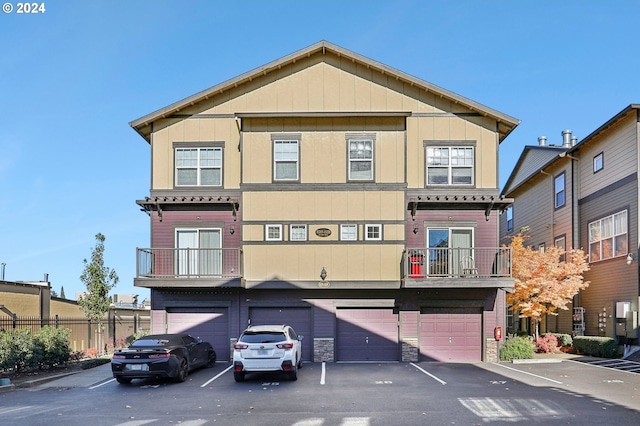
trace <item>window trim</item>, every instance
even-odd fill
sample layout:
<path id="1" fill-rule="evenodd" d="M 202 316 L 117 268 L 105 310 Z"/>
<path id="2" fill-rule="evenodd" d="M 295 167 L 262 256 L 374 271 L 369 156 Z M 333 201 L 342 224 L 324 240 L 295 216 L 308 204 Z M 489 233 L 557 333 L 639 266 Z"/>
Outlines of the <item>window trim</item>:
<path id="1" fill-rule="evenodd" d="M 283 241 L 283 225 L 281 224 L 266 224 L 265 227 L 265 241 Z M 278 229 L 278 237 L 270 237 L 269 235 L 269 231 L 271 228 L 276 229 Z"/>
<path id="2" fill-rule="evenodd" d="M 300 177 L 301 169 L 300 165 L 301 159 L 301 134 L 276 133 L 271 135 L 271 139 L 272 143 L 271 152 L 272 157 L 271 161 L 272 169 L 272 182 L 275 183 L 283 182 L 287 183 L 296 182 L 300 182 Z M 276 147 L 279 142 L 295 142 L 297 149 L 297 157 L 295 161 L 296 167 L 296 178 L 277 178 L 277 169 L 276 165 L 278 161 L 285 162 L 284 160 L 276 160 Z"/>
<path id="3" fill-rule="evenodd" d="M 375 180 L 376 145 L 376 135 L 373 133 L 345 133 L 346 145 L 346 152 L 347 182 L 374 182 Z M 352 164 L 350 144 L 355 141 L 371 142 L 371 177 L 364 179 L 351 178 L 351 162 Z M 362 162 L 370 160 L 357 159 L 352 160 Z"/>
<path id="4" fill-rule="evenodd" d="M 225 142 L 173 142 L 173 184 L 174 188 L 216 187 L 224 187 L 224 152 Z M 220 169 L 220 183 L 211 185 L 201 185 L 201 177 L 200 152 L 205 149 L 220 150 L 220 167 L 207 167 L 204 169 Z M 178 150 L 197 150 L 196 180 L 196 184 L 178 184 L 178 175 L 177 154 Z"/>
<path id="5" fill-rule="evenodd" d="M 513 206 L 509 206 L 505 211 L 506 217 L 507 231 L 512 231 L 513 229 Z"/>
<path id="6" fill-rule="evenodd" d="M 629 241 L 629 209 L 625 208 L 616 212 L 588 222 L 587 227 L 588 253 L 588 259 L 589 263 L 599 262 L 626 256 L 628 255 Z M 616 216 L 624 214 L 626 219 L 624 224 L 625 228 L 625 233 L 616 233 L 615 224 Z M 611 219 L 612 225 L 611 235 L 606 237 L 602 237 L 602 222 L 608 219 Z M 609 257 L 604 257 L 603 242 L 609 239 L 612 241 L 611 256 Z M 622 237 L 624 236 L 624 249 L 620 253 L 616 255 L 616 245 L 617 239 Z M 593 240 L 591 231 L 592 225 L 597 223 L 599 223 L 598 238 Z M 598 258 L 593 258 L 592 255 L 593 252 L 592 247 L 594 244 L 598 244 Z"/>
<path id="7" fill-rule="evenodd" d="M 358 241 L 358 238 L 359 228 L 357 224 L 341 224 L 340 227 L 340 240 L 343 241 Z M 346 227 L 350 228 L 354 228 L 355 230 L 355 238 L 345 238 L 345 237 L 343 232 Z"/>
<path id="8" fill-rule="evenodd" d="M 364 227 L 364 237 L 365 241 L 382 241 L 383 237 L 383 228 L 382 224 L 365 224 Z M 370 226 L 371 228 L 376 227 L 377 227 L 379 236 L 377 237 L 370 237 L 369 234 L 369 230 Z"/>
<path id="9" fill-rule="evenodd" d="M 436 187 L 440 188 L 449 187 L 459 187 L 468 188 L 475 187 L 476 179 L 477 141 L 473 140 L 454 140 L 450 141 L 432 140 L 423 140 L 424 156 L 424 183 L 425 187 Z M 451 160 L 451 150 L 456 148 L 467 149 L 471 149 L 472 155 L 472 163 L 470 166 L 464 165 L 455 165 L 459 168 L 469 168 L 471 171 L 470 175 L 471 183 L 453 183 L 453 175 L 452 171 L 454 168 L 452 162 L 448 160 L 447 171 L 447 184 L 435 183 L 429 183 L 429 170 L 432 168 L 445 168 L 443 167 L 429 166 L 429 159 L 428 150 L 434 148 L 449 148 L 448 159 Z"/>
<path id="10" fill-rule="evenodd" d="M 301 242 L 305 242 L 308 241 L 308 226 L 305 224 L 300 224 L 296 223 L 294 224 L 290 224 L 289 227 L 289 241 Z M 294 240 L 293 235 L 294 235 L 293 230 L 294 227 L 301 227 L 301 229 L 304 229 L 304 237 L 301 239 L 295 238 Z"/>
<path id="11" fill-rule="evenodd" d="M 604 168 L 604 154 L 605 153 L 601 152 L 600 153 L 594 156 L 593 159 L 593 172 L 594 174 L 599 172 L 603 170 Z M 600 166 L 598 169 L 597 164 L 599 160 Z"/>
<path id="12" fill-rule="evenodd" d="M 554 176 L 554 209 L 558 209 L 565 206 L 567 201 L 566 198 L 566 174 L 564 170 L 556 176 Z M 558 191 L 558 179 L 562 177 L 562 189 Z M 562 200 L 562 204 L 558 204 L 558 198 L 561 193 L 563 198 Z"/>

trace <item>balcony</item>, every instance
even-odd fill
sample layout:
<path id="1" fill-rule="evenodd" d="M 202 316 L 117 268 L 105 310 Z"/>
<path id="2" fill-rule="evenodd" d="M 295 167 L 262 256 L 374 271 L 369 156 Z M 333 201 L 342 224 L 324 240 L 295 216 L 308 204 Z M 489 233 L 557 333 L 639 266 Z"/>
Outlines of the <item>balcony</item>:
<path id="1" fill-rule="evenodd" d="M 242 250 L 238 248 L 210 248 L 206 249 L 192 248 L 137 248 L 135 285 L 145 287 L 178 287 L 182 285 L 191 287 L 196 286 L 213 287 L 229 285 L 238 286 L 242 275 L 241 267 L 242 263 Z M 198 283 L 194 284 L 197 279 Z"/>
<path id="2" fill-rule="evenodd" d="M 511 249 L 507 247 L 493 248 L 476 248 L 409 248 L 404 251 L 401 262 L 402 283 L 404 288 L 483 288 L 490 287 L 513 288 L 513 282 L 511 266 Z"/>

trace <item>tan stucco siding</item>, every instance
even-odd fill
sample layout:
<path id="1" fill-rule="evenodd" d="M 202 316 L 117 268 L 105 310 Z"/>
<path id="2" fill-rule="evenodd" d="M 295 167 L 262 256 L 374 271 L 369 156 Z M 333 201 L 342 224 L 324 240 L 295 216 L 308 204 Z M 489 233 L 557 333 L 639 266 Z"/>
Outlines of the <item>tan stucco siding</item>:
<path id="1" fill-rule="evenodd" d="M 17 293 L 9 292 L 2 292 L 2 297 L 0 300 L 0 304 L 4 305 L 5 309 L 16 315 L 23 316 L 40 316 L 40 296 L 36 294 L 27 294 L 16 292 Z M 0 311 L 0 316 L 7 317 L 8 313 L 4 311 Z"/>
<path id="2" fill-rule="evenodd" d="M 328 273 L 327 281 L 393 281 L 398 279 L 398 267 L 403 248 L 401 244 L 378 245 L 356 244 L 347 244 L 337 245 L 323 244 L 285 245 L 281 243 L 277 245 L 245 245 L 245 278 L 250 281 L 259 280 L 269 281 L 274 280 L 307 281 L 319 280 L 319 272 L 324 266 Z"/>
<path id="3" fill-rule="evenodd" d="M 51 300 L 50 307 L 52 317 L 57 315 L 60 317 L 66 317 L 81 318 L 86 316 L 78 304 L 74 303 L 65 302 L 56 300 Z"/>

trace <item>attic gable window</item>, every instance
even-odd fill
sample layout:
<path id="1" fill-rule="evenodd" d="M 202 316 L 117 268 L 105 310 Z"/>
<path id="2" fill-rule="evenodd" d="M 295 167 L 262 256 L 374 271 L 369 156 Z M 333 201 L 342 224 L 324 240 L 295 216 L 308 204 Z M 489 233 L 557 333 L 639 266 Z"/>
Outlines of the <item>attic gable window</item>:
<path id="1" fill-rule="evenodd" d="M 474 184 L 475 143 L 463 141 L 457 142 L 448 142 L 439 143 L 436 141 L 425 141 L 424 144 L 426 148 L 426 184 L 429 186 L 452 185 L 461 185 L 468 186 Z"/>
<path id="2" fill-rule="evenodd" d="M 222 186 L 222 179 L 223 151 L 222 147 L 186 147 L 182 148 L 175 148 L 175 186 Z"/>

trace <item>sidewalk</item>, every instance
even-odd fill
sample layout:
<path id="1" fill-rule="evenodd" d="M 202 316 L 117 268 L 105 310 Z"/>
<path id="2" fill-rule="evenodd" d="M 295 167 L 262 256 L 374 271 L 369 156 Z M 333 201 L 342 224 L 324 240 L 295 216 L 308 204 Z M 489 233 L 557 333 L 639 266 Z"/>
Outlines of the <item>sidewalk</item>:
<path id="1" fill-rule="evenodd" d="M 46 387 L 87 387 L 100 382 L 113 378 L 110 363 L 106 363 L 97 367 L 70 373 L 63 374 L 56 376 L 50 376 L 31 380 L 23 382 L 17 387 L 14 383 L 0 387 L 0 393 L 14 390 L 17 388 L 28 388 L 41 386 Z"/>

